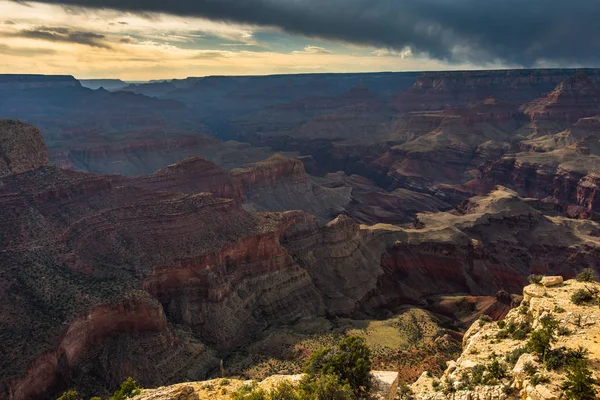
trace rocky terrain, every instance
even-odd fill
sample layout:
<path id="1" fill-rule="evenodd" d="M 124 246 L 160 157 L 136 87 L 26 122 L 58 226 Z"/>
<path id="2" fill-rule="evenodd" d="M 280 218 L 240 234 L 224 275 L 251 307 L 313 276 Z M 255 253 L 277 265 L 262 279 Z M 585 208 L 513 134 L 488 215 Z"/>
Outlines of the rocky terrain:
<path id="1" fill-rule="evenodd" d="M 574 304 L 573 295 L 581 291 L 585 293 L 596 292 L 600 287 L 596 282 L 563 281 L 562 277 L 544 277 L 541 283 L 525 287 L 523 293 L 524 297 L 520 307 L 513 310 L 499 323 L 484 320 L 480 323 L 474 323 L 464 336 L 462 355 L 455 361 L 450 361 L 446 370 L 439 380 L 424 373 L 412 387 L 416 399 L 543 399 L 566 399 L 564 384 L 575 360 L 584 358 L 592 378 L 597 380 L 600 363 L 600 350 L 597 339 L 600 332 L 598 307 L 590 302 Z M 544 358 L 536 354 L 529 343 L 535 332 L 546 329 L 549 320 L 559 324 L 551 327 L 554 331 L 550 351 Z M 592 385 L 591 391 L 598 393 L 599 385 Z M 493 374 L 491 364 L 498 367 Z M 592 394 L 581 398 L 597 398 Z M 515 334 L 519 329 L 523 334 Z"/>
<path id="2" fill-rule="evenodd" d="M 409 398 L 423 400 L 466 399 L 565 399 L 565 385 L 576 362 L 584 362 L 590 373 L 591 382 L 598 379 L 598 369 L 600 361 L 600 349 L 596 339 L 600 332 L 598 307 L 592 303 L 600 287 L 597 282 L 564 281 L 561 276 L 540 277 L 541 282 L 524 287 L 522 303 L 496 322 L 486 315 L 474 323 L 464 336 L 461 355 L 455 360 L 450 360 L 447 367 L 440 376 L 435 376 L 429 371 L 424 372 L 411 386 L 398 387 L 398 372 L 371 372 L 375 383 L 374 397 L 382 399 Z M 245 385 L 258 387 L 269 390 L 282 381 L 287 381 L 294 385 L 298 384 L 303 375 L 271 375 L 260 382 L 227 378 L 196 382 L 188 382 L 144 391 L 134 399 L 140 400 L 195 399 L 230 399 L 232 393 Z M 548 354 L 539 357 L 531 343 L 535 333 L 551 329 L 553 338 L 549 343 Z M 590 296 L 588 302 L 574 304 L 574 294 L 582 291 Z M 592 384 L 589 389 L 598 393 L 600 386 Z"/>

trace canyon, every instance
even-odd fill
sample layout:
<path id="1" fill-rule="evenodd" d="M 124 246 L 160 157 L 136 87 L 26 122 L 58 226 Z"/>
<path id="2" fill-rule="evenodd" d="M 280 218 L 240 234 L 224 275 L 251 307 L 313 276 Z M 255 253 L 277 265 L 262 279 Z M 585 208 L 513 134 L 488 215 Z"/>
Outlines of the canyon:
<path id="1" fill-rule="evenodd" d="M 221 365 L 243 374 L 255 367 L 250 356 L 279 336 L 299 346 L 298 337 L 320 338 L 365 324 L 376 326 L 413 314 L 434 333 L 417 341 L 423 346 L 439 346 L 441 354 L 427 354 L 430 366 L 400 366 L 383 357 L 380 365 L 405 370 L 406 380 L 415 379 L 426 369 L 450 357 L 469 324 L 485 313 L 498 320 L 508 313 L 532 274 L 574 276 L 584 268 L 600 269 L 599 183 L 600 69 L 361 74 L 253 77 L 212 77 L 139 84 L 109 90 L 85 88 L 72 77 L 0 76 L 0 92 L 12 95 L 0 97 L 0 141 L 0 399 L 49 399 L 72 387 L 86 396 L 106 395 L 130 375 L 144 387 L 154 387 L 215 377 Z M 322 321 L 318 335 L 307 334 L 310 321 Z M 423 358 L 424 348 L 408 347 L 404 351 Z"/>

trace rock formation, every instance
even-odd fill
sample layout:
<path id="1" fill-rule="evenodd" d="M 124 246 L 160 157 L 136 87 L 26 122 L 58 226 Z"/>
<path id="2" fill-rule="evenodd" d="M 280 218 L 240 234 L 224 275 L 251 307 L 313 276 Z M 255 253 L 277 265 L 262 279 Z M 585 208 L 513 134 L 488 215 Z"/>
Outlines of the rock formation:
<path id="1" fill-rule="evenodd" d="M 579 72 L 573 76 L 563 81 L 550 93 L 523 106 L 524 113 L 529 116 L 532 120 L 545 120 L 575 122 L 581 118 L 593 116 L 600 113 L 600 91 L 589 77 L 584 72 Z"/>
<path id="2" fill-rule="evenodd" d="M 0 178 L 7 175 L 19 173 L 49 165 L 47 150 L 40 132 L 37 128 L 22 123 L 17 121 L 6 120 L 4 121 L 0 120 Z"/>
<path id="3" fill-rule="evenodd" d="M 545 278 L 541 283 L 525 287 L 523 291 L 524 298 L 520 307 L 511 311 L 503 321 L 474 323 L 463 338 L 463 354 L 455 361 L 450 361 L 441 379 L 433 378 L 424 373 L 412 387 L 416 399 L 422 400 L 447 399 L 524 399 L 528 400 L 565 398 L 562 386 L 566 379 L 568 363 L 559 361 L 550 367 L 544 365 L 544 360 L 532 352 L 526 344 L 531 331 L 542 329 L 543 319 L 553 318 L 561 327 L 554 332 L 557 341 L 550 343 L 555 354 L 571 351 L 577 351 L 578 345 L 585 349 L 592 377 L 598 378 L 598 366 L 600 362 L 600 349 L 595 339 L 600 332 L 598 308 L 585 304 L 575 305 L 571 297 L 578 291 L 599 290 L 600 284 L 593 282 L 563 281 L 562 276 Z M 523 334 L 515 334 L 518 329 Z M 596 394 L 600 388 L 595 386 Z"/>

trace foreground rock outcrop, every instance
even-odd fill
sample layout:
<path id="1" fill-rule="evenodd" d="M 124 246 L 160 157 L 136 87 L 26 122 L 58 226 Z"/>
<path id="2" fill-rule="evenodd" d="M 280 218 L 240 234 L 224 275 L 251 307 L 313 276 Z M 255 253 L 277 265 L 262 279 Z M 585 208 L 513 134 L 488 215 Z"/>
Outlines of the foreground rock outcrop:
<path id="1" fill-rule="evenodd" d="M 600 365 L 600 347 L 596 341 L 600 332 L 600 312 L 591 294 L 588 302 L 574 304 L 573 297 L 577 292 L 597 293 L 600 288 L 600 284 L 593 282 L 563 281 L 562 277 L 545 277 L 540 283 L 525 287 L 523 291 L 523 302 L 498 323 L 484 320 L 474 323 L 463 338 L 463 354 L 455 361 L 449 361 L 447 369 L 439 380 L 424 373 L 412 387 L 415 397 L 422 400 L 447 399 L 514 399 L 537 400 L 566 399 L 562 385 L 567 378 L 568 361 L 550 354 L 543 358 L 537 355 L 527 344 L 532 332 L 543 329 L 545 321 L 556 321 L 557 325 L 553 327 L 555 340 L 550 343 L 555 354 L 563 354 L 583 348 L 593 379 L 597 379 Z M 557 357 L 550 365 L 550 357 Z M 579 357 L 580 353 L 576 353 L 570 357 Z M 600 387 L 596 385 L 596 395 Z"/>
<path id="2" fill-rule="evenodd" d="M 35 169 L 44 166 L 49 166 L 48 153 L 40 131 L 34 127 L 17 121 L 5 120 L 0 120 L 0 177 Z"/>

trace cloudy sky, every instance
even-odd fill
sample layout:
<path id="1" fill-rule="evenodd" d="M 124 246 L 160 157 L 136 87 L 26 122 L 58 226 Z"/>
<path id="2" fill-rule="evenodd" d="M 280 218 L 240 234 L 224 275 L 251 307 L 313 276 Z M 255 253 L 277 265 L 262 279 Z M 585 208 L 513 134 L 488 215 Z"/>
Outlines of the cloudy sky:
<path id="1" fill-rule="evenodd" d="M 46 0 L 39 2 L 0 0 L 0 73 L 72 74 L 79 78 L 119 78 L 129 80 L 140 80 L 223 74 L 227 75 L 320 72 L 396 71 L 517 67 L 557 67 L 600 66 L 600 7 L 597 0 L 202 0 Z"/>

